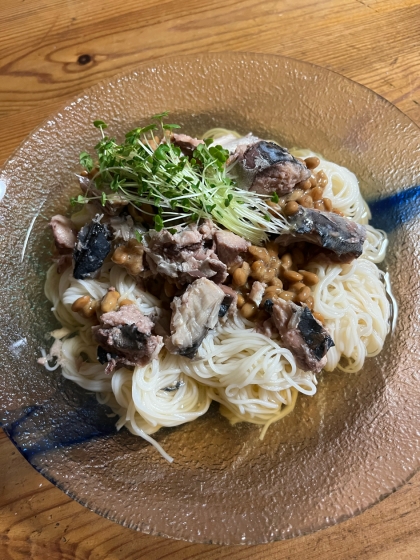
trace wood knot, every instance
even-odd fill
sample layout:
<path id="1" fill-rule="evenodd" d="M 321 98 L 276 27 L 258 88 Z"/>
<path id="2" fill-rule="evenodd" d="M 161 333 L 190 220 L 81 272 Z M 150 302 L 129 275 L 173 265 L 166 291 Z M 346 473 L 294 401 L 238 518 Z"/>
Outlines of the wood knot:
<path id="1" fill-rule="evenodd" d="M 85 65 L 91 62 L 92 58 L 89 54 L 83 54 L 78 57 L 78 60 L 77 60 L 80 65 Z"/>

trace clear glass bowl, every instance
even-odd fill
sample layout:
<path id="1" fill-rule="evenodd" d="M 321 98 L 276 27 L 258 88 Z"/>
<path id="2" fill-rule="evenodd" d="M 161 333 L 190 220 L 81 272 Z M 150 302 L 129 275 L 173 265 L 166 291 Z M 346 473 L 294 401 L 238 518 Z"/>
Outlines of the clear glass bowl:
<path id="1" fill-rule="evenodd" d="M 8 187 L 0 208 L 2 310 L 0 320 L 1 373 L 0 378 L 0 419 L 7 434 L 27 460 L 52 482 L 75 499 L 105 517 L 141 531 L 198 542 L 254 544 L 306 534 L 358 514 L 402 485 L 419 467 L 420 366 L 419 337 L 419 229 L 415 185 L 419 183 L 420 130 L 403 113 L 371 91 L 328 70 L 286 58 L 244 53 L 225 53 L 161 60 L 92 87 L 51 117 L 25 141 L 6 163 L 0 175 Z M 349 376 L 338 371 L 321 375 L 318 393 L 312 398 L 301 396 L 293 413 L 270 428 L 263 442 L 258 439 L 260 427 L 247 424 L 231 426 L 214 408 L 198 421 L 177 428 L 161 430 L 155 438 L 176 460 L 170 465 L 151 446 L 124 429 L 117 434 L 107 408 L 98 404 L 94 396 L 38 365 L 39 348 L 47 345 L 45 334 L 57 326 L 43 292 L 45 274 L 50 262 L 51 239 L 47 217 L 68 210 L 69 197 L 78 189 L 75 179 L 79 153 L 97 143 L 97 132 L 90 123 L 97 118 L 110 123 L 109 133 L 118 135 L 164 110 L 189 133 L 199 134 L 212 127 L 222 126 L 280 141 L 287 146 L 308 147 L 351 169 L 358 175 L 365 198 L 374 203 L 374 220 L 389 230 L 390 245 L 387 263 L 400 309 L 397 328 L 378 357 L 367 361 L 363 371 Z M 23 260 L 21 256 L 26 234 L 36 215 Z"/>

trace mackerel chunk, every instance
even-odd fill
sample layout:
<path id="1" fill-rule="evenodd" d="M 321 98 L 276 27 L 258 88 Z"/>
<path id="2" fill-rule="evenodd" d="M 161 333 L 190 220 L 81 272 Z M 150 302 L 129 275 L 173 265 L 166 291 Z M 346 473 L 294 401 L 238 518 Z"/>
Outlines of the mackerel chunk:
<path id="1" fill-rule="evenodd" d="M 242 152 L 245 150 L 248 145 L 258 142 L 261 139 L 251 133 L 239 138 L 235 135 L 231 133 L 225 135 L 214 140 L 211 146 L 215 146 L 219 145 L 225 149 L 228 150 L 231 155 L 240 147 Z"/>
<path id="2" fill-rule="evenodd" d="M 204 142 L 203 140 L 199 139 L 183 134 L 173 133 L 170 138 L 171 142 L 172 143 L 180 148 L 182 153 L 188 157 L 192 157 L 195 150 L 199 144 L 203 144 Z"/>
<path id="3" fill-rule="evenodd" d="M 237 163 L 232 167 L 231 174 L 236 177 L 240 188 L 262 194 L 269 195 L 275 192 L 279 195 L 284 195 L 290 193 L 296 184 L 309 178 L 311 173 L 303 163 L 292 156 L 288 150 L 272 142 L 258 141 L 245 147 L 239 145 L 230 160 Z"/>
<path id="4" fill-rule="evenodd" d="M 55 245 L 60 254 L 72 253 L 73 250 L 76 243 L 76 231 L 74 225 L 69 218 L 61 215 L 56 215 L 51 218 L 49 225 L 52 229 Z"/>
<path id="5" fill-rule="evenodd" d="M 178 354 L 189 358 L 193 358 L 209 330 L 215 327 L 218 321 L 220 310 L 226 295 L 224 291 L 213 282 L 205 278 L 201 278 L 190 284 L 182 297 L 175 297 L 171 305 L 172 310 L 171 329 L 171 337 L 165 341 L 165 345 L 171 353 Z"/>
<path id="6" fill-rule="evenodd" d="M 219 309 L 219 313 L 218 314 L 219 318 L 225 318 L 229 312 L 230 315 L 235 315 L 237 308 L 237 304 L 238 294 L 233 289 L 228 286 L 221 284 L 217 285 L 224 293 L 224 298 Z"/>
<path id="7" fill-rule="evenodd" d="M 184 229 L 178 228 L 174 233 L 165 228 L 160 231 L 151 230 L 144 236 L 143 241 L 147 265 L 153 275 L 159 274 L 181 284 L 191 283 L 198 278 L 205 277 L 217 283 L 225 281 L 228 275 L 226 266 L 218 257 L 212 247 L 213 243 L 211 231 L 211 222 L 207 221 L 205 225 L 205 233 L 200 231 L 195 224 L 190 224 Z"/>
<path id="8" fill-rule="evenodd" d="M 290 350 L 294 357 L 299 368 L 305 371 L 320 372 L 327 362 L 326 354 L 331 347 L 335 345 L 331 337 L 328 332 L 323 326 L 313 315 L 307 306 L 298 306 L 292 302 L 279 299 L 274 301 L 266 299 L 265 308 L 271 315 L 271 319 L 279 333 L 284 346 Z"/>
<path id="9" fill-rule="evenodd" d="M 295 242 L 305 241 L 323 248 L 327 251 L 334 261 L 344 263 L 349 263 L 362 254 L 364 242 L 366 238 L 366 229 L 361 225 L 344 217 L 342 217 L 332 212 L 325 212 L 300 206 L 297 213 L 289 217 L 289 223 L 291 227 L 290 233 L 284 234 L 276 238 L 276 242 L 283 247 Z"/>
<path id="10" fill-rule="evenodd" d="M 75 279 L 83 279 L 90 276 L 94 273 L 101 267 L 111 248 L 110 239 L 111 236 L 108 227 L 100 223 L 96 217 L 93 221 L 83 227 L 79 232 L 73 255 L 75 265 L 73 275 Z"/>
<path id="11" fill-rule="evenodd" d="M 227 230 L 219 230 L 215 232 L 214 237 L 216 241 L 216 253 L 218 257 L 228 268 L 234 266 L 240 266 L 243 262 L 242 254 L 247 252 L 250 243 L 241 237 Z"/>
<path id="12" fill-rule="evenodd" d="M 93 338 L 99 345 L 97 355 L 100 363 L 107 363 L 105 373 L 111 373 L 118 366 L 144 366 L 157 356 L 163 345 L 163 340 L 161 336 L 156 336 L 152 334 L 154 323 L 138 309 L 136 305 L 128 305 L 120 308 L 120 310 L 106 313 L 101 316 L 101 325 L 92 327 Z"/>

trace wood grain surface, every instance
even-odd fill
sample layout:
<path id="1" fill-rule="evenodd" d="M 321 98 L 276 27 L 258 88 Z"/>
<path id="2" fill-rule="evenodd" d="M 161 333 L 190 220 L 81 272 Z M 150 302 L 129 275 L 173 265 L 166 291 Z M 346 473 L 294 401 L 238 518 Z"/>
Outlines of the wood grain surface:
<path id="1" fill-rule="evenodd" d="M 141 62 L 169 55 L 216 51 L 236 50 L 283 54 L 330 68 L 372 89 L 392 102 L 420 125 L 420 2 L 413 0 L 307 0 L 262 1 L 252 0 L 0 0 L 0 166 L 32 129 L 69 98 L 91 85 L 120 71 L 132 69 Z M 209 560 L 232 558 L 236 560 L 311 559 L 366 559 L 395 560 L 420 558 L 420 473 L 384 501 L 359 516 L 332 528 L 293 540 L 252 547 L 226 547 L 193 544 L 140 534 L 105 520 L 76 503 L 35 472 L 0 430 L 0 560 L 55 559 L 123 560 L 128 559 L 182 559 Z"/>

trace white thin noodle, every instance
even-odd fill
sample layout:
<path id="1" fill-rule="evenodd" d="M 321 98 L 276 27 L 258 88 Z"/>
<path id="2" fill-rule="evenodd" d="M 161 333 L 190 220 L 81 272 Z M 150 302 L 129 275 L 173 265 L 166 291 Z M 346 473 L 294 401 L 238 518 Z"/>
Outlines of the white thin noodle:
<path id="1" fill-rule="evenodd" d="M 386 255 L 386 250 L 388 245 L 388 241 L 386 233 L 382 230 L 375 229 L 374 227 L 367 224 L 365 224 L 365 228 L 367 232 L 367 236 L 364 245 L 363 249 L 363 253 L 361 257 L 369 260 L 374 263 L 379 263 L 383 261 Z"/>
<path id="2" fill-rule="evenodd" d="M 224 128 L 220 127 L 215 127 L 217 128 L 210 129 L 205 132 L 201 138 L 206 139 L 211 138 L 215 140 L 219 138 L 221 138 L 225 136 L 231 136 L 237 138 L 241 138 L 242 135 L 237 132 L 237 131 Z"/>
<path id="3" fill-rule="evenodd" d="M 327 354 L 327 361 L 326 370 L 331 371 L 337 367 L 345 372 L 356 372 L 362 368 L 365 358 L 375 356 L 382 350 L 385 338 L 389 330 L 390 306 L 383 280 L 384 275 L 375 264 L 366 259 L 358 259 L 347 265 L 333 264 L 327 266 L 313 263 L 310 269 L 320 277 L 320 282 L 313 288 L 314 306 L 315 311 L 320 312 L 325 319 L 325 323 L 335 343 L 335 347 L 331 348 Z"/>
<path id="4" fill-rule="evenodd" d="M 213 399 L 221 403 L 221 412 L 233 422 L 246 421 L 265 426 L 260 436 L 263 437 L 269 425 L 287 414 L 293 409 L 298 391 L 312 396 L 316 391 L 316 377 L 311 373 L 298 370 L 291 352 L 281 347 L 278 342 L 255 332 L 252 323 L 238 318 L 217 327 L 216 331 L 206 338 L 195 361 L 162 351 L 158 359 L 143 367 L 135 367 L 134 372 L 124 368 L 117 369 L 112 376 L 105 374 L 104 367 L 96 361 L 96 344 L 92 338 L 90 322 L 71 310 L 72 302 L 86 294 L 97 299 L 103 297 L 111 285 L 121 294 L 120 300 L 128 298 L 134 301 L 146 316 L 159 311 L 159 301 L 140 289 L 124 269 L 109 262 L 104 264 L 97 280 L 75 280 L 68 269 L 59 277 L 54 264 L 48 272 L 45 291 L 49 300 L 53 302 L 53 312 L 64 327 L 77 335 L 63 339 L 58 357 L 64 376 L 88 390 L 96 392 L 99 402 L 108 404 L 119 417 L 117 428 L 125 426 L 133 433 L 144 437 L 157 431 L 163 426 L 176 426 L 193 420 L 205 413 Z M 166 387 L 173 387 L 180 382 L 179 389 L 165 392 Z M 159 446 L 158 449 L 168 460 L 172 460 Z M 158 445 L 152 438 L 146 437 L 149 442 Z"/>
<path id="5" fill-rule="evenodd" d="M 117 428 L 125 427 L 150 442 L 168 461 L 173 460 L 151 436 L 163 426 L 170 427 L 192 421 L 205 413 L 213 399 L 221 404 L 220 411 L 233 423 L 245 421 L 263 426 L 261 440 L 270 424 L 293 411 L 298 393 L 313 395 L 317 391 L 315 374 L 299 370 L 290 351 L 281 347 L 279 341 L 256 333 L 251 322 L 238 317 L 218 326 L 203 342 L 195 360 L 161 351 L 158 359 L 143 367 L 135 367 L 134 372 L 122 367 L 110 375 L 104 374 L 105 367 L 96 360 L 96 345 L 91 334 L 91 321 L 70 310 L 72 303 L 80 297 L 87 295 L 99 301 L 112 285 L 121 294 L 120 300 L 131 299 L 145 315 L 159 314 L 161 305 L 158 299 L 140 289 L 133 278 L 122 268 L 108 260 L 103 264 L 98 279 L 75 280 L 70 267 L 59 275 L 54 264 L 48 272 L 44 291 L 53 305 L 52 309 L 59 322 L 73 335 L 55 343 L 49 356 L 44 356 L 44 363 L 57 356 L 64 376 L 90 391 L 95 391 L 99 402 L 108 404 L 119 417 Z M 362 257 L 349 265 L 313 263 L 311 269 L 318 274 L 321 282 L 312 288 L 315 309 L 323 315 L 336 346 L 329 350 L 326 370 L 338 367 L 346 372 L 353 372 L 362 368 L 365 357 L 376 355 L 382 349 L 389 326 L 390 309 L 383 281 L 383 273 L 373 264 L 383 260 L 387 245 L 386 234 L 367 225 L 367 238 Z M 329 178 L 325 194 L 348 217 L 365 225 L 370 216 L 368 208 L 360 193 L 356 176 L 346 169 L 321 158 L 320 167 Z M 204 135 L 215 138 L 232 134 L 239 138 L 238 133 L 224 129 L 213 129 Z M 307 150 L 291 150 L 295 156 L 306 157 L 315 154 Z M 173 391 L 163 389 L 176 387 Z"/>

